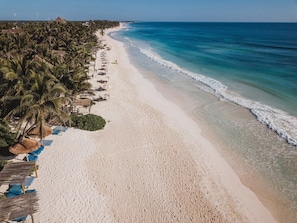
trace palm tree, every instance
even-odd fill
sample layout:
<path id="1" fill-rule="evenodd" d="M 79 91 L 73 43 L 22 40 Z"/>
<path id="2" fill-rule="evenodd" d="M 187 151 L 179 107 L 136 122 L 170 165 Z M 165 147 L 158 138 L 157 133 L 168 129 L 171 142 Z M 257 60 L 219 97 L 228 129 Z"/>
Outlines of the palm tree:
<path id="1" fill-rule="evenodd" d="M 0 72 L 1 76 L 0 93 L 0 101 L 6 105 L 2 109 L 1 116 L 5 115 L 13 108 L 19 103 L 20 99 L 26 91 L 30 89 L 32 84 L 32 79 L 38 65 L 37 61 L 33 61 L 29 56 L 19 56 L 11 60 L 4 59 L 0 59 Z"/>
<path id="2" fill-rule="evenodd" d="M 67 98 L 63 96 L 66 92 L 65 88 L 61 84 L 57 82 L 57 80 L 54 76 L 50 75 L 37 75 L 34 85 L 32 87 L 32 98 L 34 98 L 34 103 L 31 108 L 33 114 L 35 114 L 35 122 L 37 127 L 39 127 L 41 139 L 42 141 L 43 131 L 43 127 L 45 120 L 48 116 L 52 116 L 54 115 L 61 116 L 68 119 L 68 115 L 61 109 L 63 104 L 66 102 Z"/>
<path id="3" fill-rule="evenodd" d="M 12 35 L 11 35 L 7 33 L 4 35 L 3 35 L 0 42 L 1 42 L 1 54 L 2 54 L 4 58 L 6 58 L 10 59 L 12 55 L 14 49 L 13 46 L 14 44 Z"/>
<path id="4" fill-rule="evenodd" d="M 25 121 L 27 123 L 23 129 L 22 134 L 20 131 L 20 139 L 24 137 L 31 130 L 36 127 L 39 128 L 40 135 L 42 142 L 43 132 L 43 128 L 45 120 L 47 117 L 55 115 L 61 116 L 67 119 L 68 115 L 61 110 L 62 106 L 66 101 L 68 99 L 62 96 L 66 92 L 65 88 L 61 85 L 55 77 L 45 72 L 43 73 L 39 72 L 34 74 L 34 82 L 30 90 L 25 93 L 20 102 L 19 106 L 12 110 L 9 114 L 9 116 L 19 115 L 20 119 L 17 127 L 20 129 Z"/>
<path id="5" fill-rule="evenodd" d="M 24 23 L 21 28 L 25 31 L 23 36 L 14 36 L 8 33 L 4 34 L 0 32 L 0 107 L 1 105 L 0 117 L 19 117 L 18 128 L 23 127 L 22 138 L 30 128 L 38 126 L 41 130 L 45 120 L 52 115 L 65 116 L 61 109 L 62 102 L 66 100 L 65 96 L 74 97 L 78 94 L 90 90 L 91 86 L 88 81 L 88 77 L 84 67 L 92 59 L 91 52 L 98 46 L 97 39 L 95 35 L 95 30 L 104 30 L 110 27 L 117 26 L 118 22 L 102 21 L 91 21 L 89 27 L 83 26 L 81 22 L 68 22 L 67 24 L 51 23 Z M 62 61 L 56 58 L 53 54 L 53 49 L 66 51 Z M 13 25 L 7 23 L 0 26 L 10 30 Z"/>
<path id="6" fill-rule="evenodd" d="M 28 57 L 18 57 L 10 61 L 4 60 L 0 60 L 1 64 L 3 65 L 0 69 L 0 71 L 3 75 L 3 82 L 1 85 L 5 91 L 1 90 L 1 99 L 8 106 L 6 118 L 19 118 L 16 127 L 19 131 L 19 136 L 24 137 L 28 131 L 37 126 L 41 129 L 41 137 L 42 135 L 42 128 L 45 118 L 49 115 L 59 115 L 66 116 L 66 114 L 62 112 L 61 107 L 66 98 L 61 96 L 66 92 L 65 88 L 60 84 L 58 79 L 51 75 L 46 64 L 45 63 L 41 63 L 33 59 L 30 60 Z M 23 132 L 19 130 L 23 127 Z"/>

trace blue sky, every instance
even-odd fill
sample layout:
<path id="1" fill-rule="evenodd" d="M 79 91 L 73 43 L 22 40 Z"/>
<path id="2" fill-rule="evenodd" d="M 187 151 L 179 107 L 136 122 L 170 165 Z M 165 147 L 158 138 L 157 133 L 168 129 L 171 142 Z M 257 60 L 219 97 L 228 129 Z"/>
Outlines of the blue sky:
<path id="1" fill-rule="evenodd" d="M 54 19 L 59 16 L 68 20 L 88 20 L 103 19 L 124 21 L 122 20 L 153 21 L 211 21 L 246 22 L 297 22 L 297 0 L 141 0 L 48 0 L 0 0 L 0 20 L 45 20 Z"/>

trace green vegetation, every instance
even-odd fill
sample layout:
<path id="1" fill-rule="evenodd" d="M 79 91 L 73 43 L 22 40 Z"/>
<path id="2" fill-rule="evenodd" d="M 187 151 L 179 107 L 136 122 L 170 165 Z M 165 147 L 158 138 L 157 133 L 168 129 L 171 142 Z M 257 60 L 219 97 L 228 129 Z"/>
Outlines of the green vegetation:
<path id="1" fill-rule="evenodd" d="M 102 35 L 105 29 L 118 26 L 119 22 L 104 21 L 74 22 L 67 22 L 61 19 L 55 21 L 45 22 L 25 22 L 21 23 L 9 22 L 0 22 L 0 118 L 7 120 L 16 130 L 17 136 L 9 134 L 10 130 L 6 129 L 2 133 L 0 140 L 0 146 L 8 146 L 16 137 L 20 140 L 27 135 L 30 130 L 36 127 L 40 129 L 42 135 L 42 127 L 45 123 L 55 119 L 62 121 L 69 120 L 69 114 L 64 111 L 71 110 L 66 108 L 72 106 L 73 99 L 78 95 L 87 91 L 91 91 L 91 86 L 88 81 L 87 68 L 87 64 L 94 60 L 93 55 L 98 49 L 105 46 L 96 38 L 95 31 L 99 30 Z"/>
<path id="2" fill-rule="evenodd" d="M 15 144 L 17 140 L 16 138 L 16 134 L 11 132 L 8 124 L 7 121 L 4 120 L 0 118 L 0 151 L 3 148 L 5 148 Z"/>
<path id="3" fill-rule="evenodd" d="M 0 160 L 0 172 L 8 162 L 7 160 Z"/>
<path id="4" fill-rule="evenodd" d="M 95 115 L 91 114 L 84 115 L 82 116 L 78 116 L 73 114 L 70 116 L 72 121 L 72 126 L 83 130 L 94 131 L 98 130 L 103 129 L 106 123 L 106 121 L 100 116 Z"/>
<path id="5" fill-rule="evenodd" d="M 8 150 L 10 146 L 14 145 L 17 141 L 17 134 L 12 132 L 11 131 L 7 121 L 4 120 L 0 118 L 0 156 L 9 156 L 13 155 Z M 1 169 L 2 161 L 0 161 L 0 171 Z"/>

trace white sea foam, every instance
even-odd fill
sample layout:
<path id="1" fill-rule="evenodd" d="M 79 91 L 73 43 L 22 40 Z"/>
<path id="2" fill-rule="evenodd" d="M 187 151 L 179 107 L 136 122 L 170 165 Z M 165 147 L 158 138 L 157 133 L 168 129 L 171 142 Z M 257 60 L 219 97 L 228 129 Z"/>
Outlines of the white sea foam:
<path id="1" fill-rule="evenodd" d="M 288 143 L 297 146 L 297 118 L 283 111 L 269 106 L 256 101 L 253 101 L 234 94 L 228 90 L 227 86 L 216 80 L 205 76 L 200 74 L 194 73 L 186 70 L 180 67 L 174 63 L 166 60 L 162 58 L 157 54 L 153 52 L 151 48 L 140 48 L 140 52 L 148 57 L 155 62 L 163 66 L 190 77 L 196 81 L 205 85 L 211 89 L 208 90 L 204 87 L 199 87 L 203 90 L 206 90 L 212 93 L 221 98 L 225 99 L 250 110 L 256 117 L 260 122 L 266 125 L 282 137 L 286 139 Z"/>

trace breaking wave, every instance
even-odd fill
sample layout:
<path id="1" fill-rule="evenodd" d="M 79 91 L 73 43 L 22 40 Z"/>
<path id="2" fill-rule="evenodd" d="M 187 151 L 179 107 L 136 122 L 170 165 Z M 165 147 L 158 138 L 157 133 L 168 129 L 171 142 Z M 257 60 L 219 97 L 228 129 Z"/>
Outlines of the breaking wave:
<path id="1" fill-rule="evenodd" d="M 274 108 L 256 101 L 250 100 L 243 97 L 235 94 L 228 90 L 228 87 L 223 84 L 219 81 L 205 76 L 200 74 L 188 71 L 180 67 L 176 64 L 170 61 L 163 59 L 150 48 L 139 48 L 140 52 L 145 55 L 153 61 L 158 64 L 173 70 L 181 74 L 188 76 L 194 80 L 208 87 L 207 88 L 197 85 L 198 87 L 215 95 L 220 98 L 227 100 L 250 110 L 252 114 L 256 116 L 257 120 L 266 125 L 270 129 L 276 132 L 280 136 L 286 139 L 288 143 L 292 145 L 297 146 L 297 118 L 279 109 Z M 131 44 L 135 46 L 131 41 Z"/>

